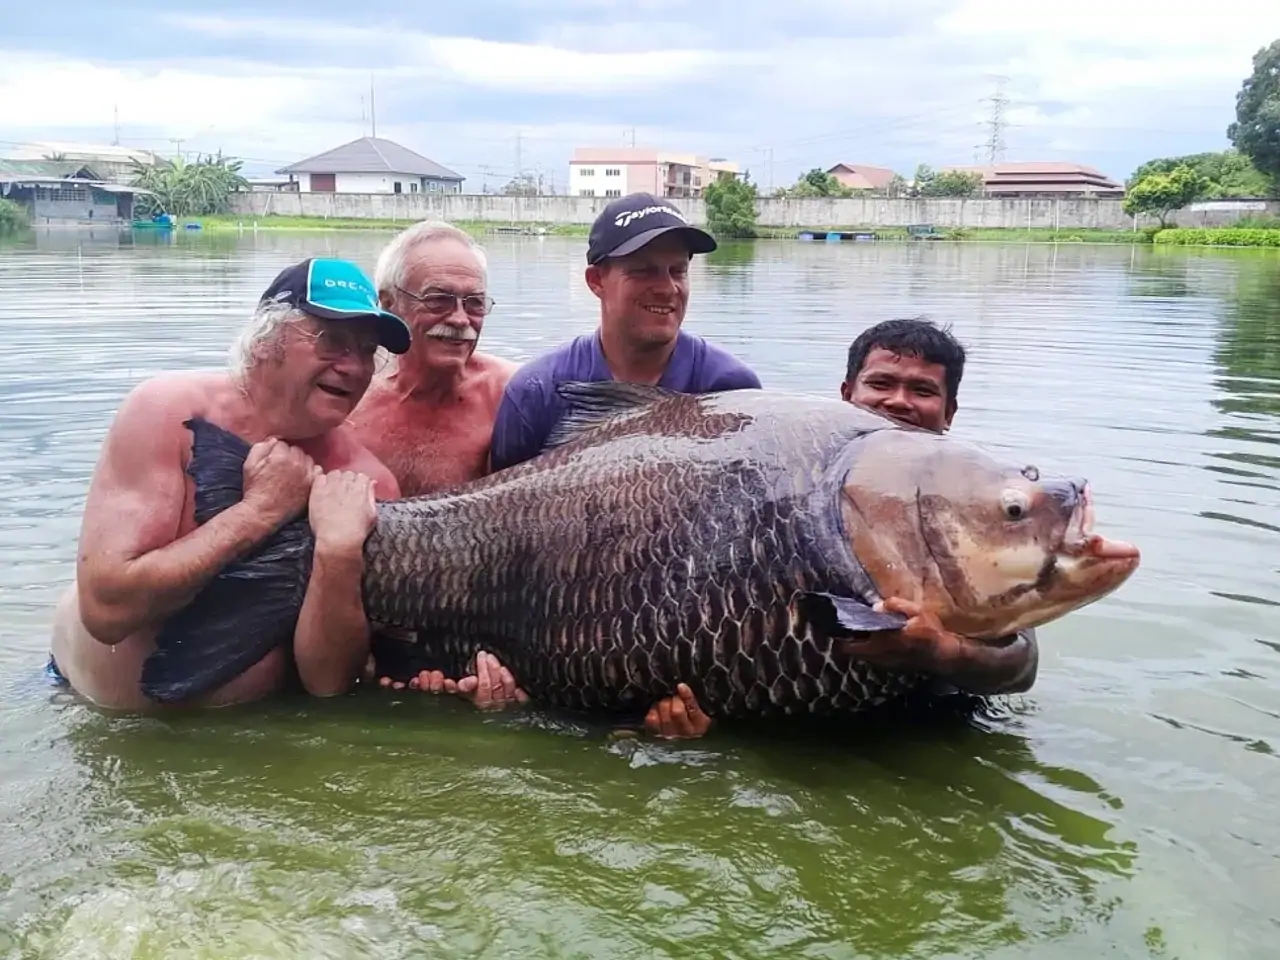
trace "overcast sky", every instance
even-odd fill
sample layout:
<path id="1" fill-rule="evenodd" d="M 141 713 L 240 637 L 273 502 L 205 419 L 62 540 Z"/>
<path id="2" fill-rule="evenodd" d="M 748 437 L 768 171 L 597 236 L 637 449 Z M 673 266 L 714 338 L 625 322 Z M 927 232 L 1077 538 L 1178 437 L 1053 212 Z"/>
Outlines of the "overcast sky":
<path id="1" fill-rule="evenodd" d="M 471 189 L 500 186 L 517 168 L 539 169 L 563 190 L 572 147 L 637 144 L 736 159 L 764 186 L 786 184 L 806 169 L 846 161 L 889 166 L 909 177 L 917 164 L 974 163 L 986 137 L 998 77 L 1006 77 L 1006 159 L 1085 162 L 1120 180 L 1150 157 L 1224 148 L 1236 94 L 1256 50 L 1280 36 L 1280 1 L 1223 0 L 1178 12 L 1180 0 L 1074 0 L 1069 4 L 1019 4 L 989 0 L 498 0 L 445 3 L 211 0 L 188 6 L 162 0 L 65 1 L 53 7 L 24 2 L 7 8 L 0 33 L 0 141 L 77 140 L 112 142 L 115 109 L 122 143 L 169 152 L 216 149 L 247 159 L 246 169 L 259 174 L 368 133 L 370 74 L 375 84 L 377 132 L 464 174 Z"/>

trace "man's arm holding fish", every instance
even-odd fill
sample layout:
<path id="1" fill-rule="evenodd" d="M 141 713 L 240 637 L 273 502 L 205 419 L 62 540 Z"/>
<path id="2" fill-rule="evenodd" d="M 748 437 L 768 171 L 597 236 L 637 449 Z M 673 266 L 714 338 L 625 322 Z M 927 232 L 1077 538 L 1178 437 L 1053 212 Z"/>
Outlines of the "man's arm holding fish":
<path id="1" fill-rule="evenodd" d="M 180 384 L 154 380 L 136 388 L 124 403 L 106 437 L 102 457 L 87 494 L 77 567 L 80 616 L 85 628 L 102 643 L 115 644 L 162 621 L 187 605 L 219 570 L 260 543 L 305 505 L 314 468 L 309 457 L 286 444 L 256 444 L 246 461 L 244 495 L 240 503 L 182 535 L 187 507 L 182 445 L 187 433 L 181 422 L 190 412 Z"/>
<path id="2" fill-rule="evenodd" d="M 369 659 L 371 632 L 364 610 L 362 593 L 363 545 L 377 518 L 374 481 L 364 474 L 347 471 L 333 471 L 315 478 L 308 503 L 308 518 L 315 537 L 312 571 L 294 635 L 294 658 L 303 687 L 314 696 L 333 696 L 347 692 Z M 392 498 L 398 497 L 399 489 L 388 475 L 389 487 L 384 487 Z"/>
<path id="3" fill-rule="evenodd" d="M 949 632 L 944 628 L 936 614 L 917 603 L 901 598 L 887 598 L 875 609 L 899 613 L 909 618 L 902 628 L 858 644 L 855 650 L 859 658 L 883 667 L 927 673 L 948 681 L 961 690 L 976 695 L 988 695 L 1025 692 L 1033 685 L 1038 667 L 1038 645 L 1034 629 L 1029 628 L 1011 636 L 992 641 L 980 641 Z"/>

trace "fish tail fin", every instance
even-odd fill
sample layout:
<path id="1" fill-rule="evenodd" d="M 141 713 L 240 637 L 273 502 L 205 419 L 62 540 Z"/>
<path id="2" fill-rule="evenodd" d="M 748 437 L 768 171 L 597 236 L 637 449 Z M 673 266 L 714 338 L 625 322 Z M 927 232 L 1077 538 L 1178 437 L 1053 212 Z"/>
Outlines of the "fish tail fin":
<path id="1" fill-rule="evenodd" d="M 178 702 L 213 690 L 239 675 L 281 644 L 291 641 L 310 576 L 314 539 L 305 515 L 282 526 L 252 552 L 226 566 L 185 607 L 167 621 L 156 639 L 156 649 L 144 663 L 141 681 L 143 694 L 161 702 Z M 243 498 L 243 466 L 251 446 L 240 438 L 199 417 L 183 422 L 193 433 L 192 455 L 187 471 L 195 482 L 195 520 L 202 525 Z"/>

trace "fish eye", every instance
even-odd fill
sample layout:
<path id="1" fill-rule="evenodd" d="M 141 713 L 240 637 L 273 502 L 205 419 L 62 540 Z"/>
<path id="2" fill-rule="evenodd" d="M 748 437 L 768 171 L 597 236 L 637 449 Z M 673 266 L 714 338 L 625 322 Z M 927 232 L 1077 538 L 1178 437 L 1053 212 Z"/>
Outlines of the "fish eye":
<path id="1" fill-rule="evenodd" d="M 1004 491 L 1001 496 L 1001 508 L 1006 519 L 1016 521 L 1023 519 L 1030 512 L 1030 502 L 1028 496 L 1020 490 L 1010 489 Z"/>
<path id="2" fill-rule="evenodd" d="M 1038 468 L 1033 465 L 1027 465 L 1022 468 L 1021 473 L 1024 478 L 1033 483 L 1038 482 L 1040 478 L 1040 474 Z"/>

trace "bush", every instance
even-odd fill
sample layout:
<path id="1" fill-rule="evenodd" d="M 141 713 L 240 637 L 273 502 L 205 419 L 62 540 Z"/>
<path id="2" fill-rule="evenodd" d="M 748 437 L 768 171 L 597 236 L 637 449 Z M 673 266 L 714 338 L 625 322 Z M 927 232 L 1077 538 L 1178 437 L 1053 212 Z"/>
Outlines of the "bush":
<path id="1" fill-rule="evenodd" d="M 1280 248 L 1280 229 L 1230 228 L 1176 228 L 1163 230 L 1156 234 L 1154 243 L 1166 245 L 1203 246 L 1272 247 Z"/>
<path id="2" fill-rule="evenodd" d="M 12 201 L 0 197 L 0 234 L 16 232 L 28 226 L 28 217 L 26 208 Z"/>
<path id="3" fill-rule="evenodd" d="M 707 226 L 711 233 L 718 237 L 729 239 L 749 239 L 757 236 L 755 201 L 757 197 L 756 187 L 745 179 L 731 177 L 710 182 L 704 189 L 703 194 L 706 206 Z"/>

